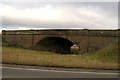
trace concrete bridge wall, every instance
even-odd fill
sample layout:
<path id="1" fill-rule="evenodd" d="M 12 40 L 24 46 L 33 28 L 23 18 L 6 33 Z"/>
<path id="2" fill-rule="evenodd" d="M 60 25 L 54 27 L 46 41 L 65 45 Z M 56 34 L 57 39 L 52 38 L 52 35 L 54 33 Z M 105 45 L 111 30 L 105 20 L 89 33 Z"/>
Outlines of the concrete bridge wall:
<path id="1" fill-rule="evenodd" d="M 38 43 L 42 40 L 49 37 L 49 38 L 51 37 L 55 37 L 54 39 L 60 38 L 64 38 L 65 40 L 69 40 L 65 42 L 71 42 L 78 45 L 79 49 L 79 53 L 81 53 L 94 52 L 110 45 L 116 42 L 118 42 L 118 31 L 116 30 L 16 30 L 14 31 L 3 31 L 2 33 L 2 37 L 4 37 L 8 42 L 15 43 L 23 47 L 23 48 L 39 50 L 43 49 L 38 47 L 40 47 L 40 45 Z M 60 48 L 60 45 L 57 46 L 59 47 L 56 47 L 56 51 L 57 50 L 57 48 Z M 58 50 L 57 52 L 63 53 L 62 52 L 62 51 L 61 51 Z M 67 54 L 69 51 L 67 53 L 67 50 L 70 50 L 66 48 L 66 52 Z M 61 47 L 62 50 L 62 47 L 66 46 L 66 43 L 65 45 Z M 56 52 L 54 48 L 53 52 Z M 49 39 L 47 42 L 49 43 Z M 65 49 L 63 52 L 64 54 Z M 68 48 L 70 47 L 69 45 Z M 47 48 L 46 46 L 45 48 Z"/>

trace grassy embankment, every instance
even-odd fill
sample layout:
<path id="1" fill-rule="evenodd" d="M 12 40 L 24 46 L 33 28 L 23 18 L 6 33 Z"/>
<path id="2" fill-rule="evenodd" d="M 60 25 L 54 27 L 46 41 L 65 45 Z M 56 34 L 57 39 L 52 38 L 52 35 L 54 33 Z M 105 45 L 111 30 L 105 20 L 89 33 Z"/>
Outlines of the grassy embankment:
<path id="1" fill-rule="evenodd" d="M 81 55 L 76 55 L 70 54 L 66 55 L 62 54 L 58 54 L 51 52 L 46 52 L 40 51 L 38 52 L 36 51 L 23 49 L 10 47 L 2 47 L 2 53 L 3 63 L 10 63 L 19 64 L 32 65 L 43 66 L 47 66 L 52 67 L 50 66 L 59 67 L 70 67 L 77 68 L 75 67 L 80 68 L 87 68 L 104 69 L 118 69 L 118 46 L 117 44 L 113 44 L 113 45 L 107 47 L 97 52 L 93 53 L 89 53 Z"/>

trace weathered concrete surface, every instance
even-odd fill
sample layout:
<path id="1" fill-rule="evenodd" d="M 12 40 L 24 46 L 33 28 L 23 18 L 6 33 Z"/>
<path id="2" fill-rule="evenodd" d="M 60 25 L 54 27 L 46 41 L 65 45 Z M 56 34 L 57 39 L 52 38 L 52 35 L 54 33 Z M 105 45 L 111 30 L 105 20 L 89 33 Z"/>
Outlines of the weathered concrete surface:
<path id="1" fill-rule="evenodd" d="M 79 53 L 93 52 L 101 49 L 116 42 L 118 42 L 118 36 L 119 38 L 118 30 L 85 30 L 58 30 L 52 29 L 54 30 L 22 30 L 6 31 L 2 31 L 2 38 L 3 36 L 6 40 L 7 41 L 12 43 L 16 43 L 24 48 L 37 50 L 41 50 L 57 52 L 62 53 L 69 53 L 70 48 L 73 44 L 77 44 L 79 48 Z"/>

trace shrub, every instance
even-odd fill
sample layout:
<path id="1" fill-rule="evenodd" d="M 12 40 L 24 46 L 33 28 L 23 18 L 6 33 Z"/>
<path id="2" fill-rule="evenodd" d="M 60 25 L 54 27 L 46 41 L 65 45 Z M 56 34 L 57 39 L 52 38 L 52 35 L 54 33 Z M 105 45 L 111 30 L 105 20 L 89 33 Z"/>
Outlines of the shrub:
<path id="1" fill-rule="evenodd" d="M 73 47 L 72 49 L 71 47 L 70 53 L 73 54 L 79 54 L 79 51 L 77 47 Z"/>

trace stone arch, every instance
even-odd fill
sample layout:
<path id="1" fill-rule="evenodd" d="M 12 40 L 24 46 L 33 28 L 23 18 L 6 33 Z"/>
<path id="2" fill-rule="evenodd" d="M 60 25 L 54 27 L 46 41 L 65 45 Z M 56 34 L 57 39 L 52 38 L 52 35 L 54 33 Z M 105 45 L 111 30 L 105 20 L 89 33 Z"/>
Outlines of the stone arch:
<path id="1" fill-rule="evenodd" d="M 43 51 L 49 51 L 58 53 L 62 53 L 66 54 L 70 53 L 71 46 L 74 46 L 72 45 L 76 44 L 68 39 L 61 37 L 47 37 L 45 38 L 44 38 L 40 40 L 35 44 L 35 48 L 33 49 Z"/>

